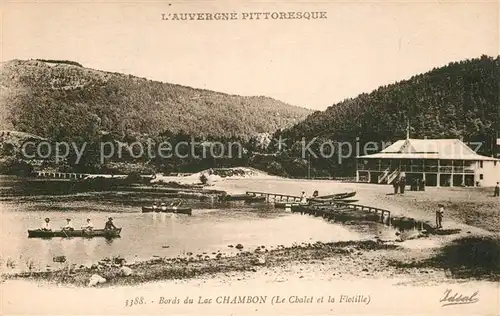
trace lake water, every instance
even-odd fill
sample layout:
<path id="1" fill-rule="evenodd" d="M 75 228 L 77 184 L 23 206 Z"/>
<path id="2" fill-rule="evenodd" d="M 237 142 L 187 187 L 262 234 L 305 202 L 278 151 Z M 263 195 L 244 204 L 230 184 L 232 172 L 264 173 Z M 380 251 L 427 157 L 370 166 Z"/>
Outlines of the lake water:
<path id="1" fill-rule="evenodd" d="M 66 264 L 89 265 L 105 258 L 119 256 L 130 262 L 150 259 L 154 257 L 175 257 L 189 252 L 213 256 L 216 251 L 228 255 L 236 253 L 238 249 L 227 247 L 241 243 L 245 250 L 253 251 L 257 246 L 265 245 L 268 249 L 280 245 L 288 246 L 304 242 L 353 240 L 369 238 L 390 234 L 386 229 L 377 224 L 346 226 L 330 223 L 321 218 L 296 214 L 267 205 L 257 204 L 250 206 L 239 203 L 221 205 L 191 201 L 193 208 L 193 216 L 149 213 L 141 213 L 141 206 L 159 198 L 158 194 L 123 192 L 80 193 L 61 195 L 39 195 L 30 193 L 11 195 L 11 188 L 16 188 L 21 181 L 15 178 L 0 177 L 0 232 L 1 268 L 3 272 L 33 269 L 59 268 L 61 264 L 53 262 L 54 256 L 66 256 L 67 260 Z M 27 237 L 27 230 L 39 228 L 46 217 L 50 218 L 53 229 L 63 226 L 66 218 L 71 218 L 75 229 L 84 224 L 89 217 L 96 227 L 103 227 L 107 217 L 113 217 L 115 225 L 122 228 L 121 238 L 109 240 L 102 238 L 61 238 L 43 239 Z"/>

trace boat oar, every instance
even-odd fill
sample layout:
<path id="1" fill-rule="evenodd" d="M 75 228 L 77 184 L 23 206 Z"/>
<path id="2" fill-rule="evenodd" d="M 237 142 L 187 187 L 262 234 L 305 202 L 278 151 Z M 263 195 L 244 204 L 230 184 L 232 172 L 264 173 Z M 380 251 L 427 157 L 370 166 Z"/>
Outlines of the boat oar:
<path id="1" fill-rule="evenodd" d="M 62 228 L 62 230 L 66 237 L 69 238 L 69 237 L 66 232 L 65 228 Z"/>

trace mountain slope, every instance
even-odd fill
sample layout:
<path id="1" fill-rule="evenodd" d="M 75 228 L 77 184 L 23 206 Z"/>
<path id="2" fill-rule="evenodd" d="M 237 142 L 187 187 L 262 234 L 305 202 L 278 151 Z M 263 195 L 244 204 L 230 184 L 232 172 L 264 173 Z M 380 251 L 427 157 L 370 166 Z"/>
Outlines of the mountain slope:
<path id="1" fill-rule="evenodd" d="M 309 110 L 291 105 L 266 97 L 244 97 L 149 80 L 128 75 L 101 71 L 85 68 L 74 62 L 62 61 L 13 60 L 2 64 L 0 71 L 0 129 L 11 129 L 56 139 L 77 138 L 84 139 L 94 137 L 104 130 L 120 137 L 136 133 L 155 135 L 168 130 L 174 132 L 182 130 L 190 135 L 233 136 L 247 137 L 256 133 L 271 132 L 297 123 L 309 114 Z"/>
<path id="2" fill-rule="evenodd" d="M 322 112 L 315 112 L 306 119 L 293 127 L 284 131 L 285 136 L 296 140 L 302 137 L 311 138 L 318 136 L 339 141 L 355 140 L 358 136 L 362 142 L 373 141 L 392 141 L 406 137 L 407 119 L 410 119 L 410 133 L 412 138 L 463 138 L 467 140 L 485 140 L 487 144 L 482 148 L 489 149 L 500 125 L 499 113 L 500 71 L 500 57 L 494 58 L 483 56 L 481 58 L 452 63 L 448 65 L 391 85 L 381 87 L 368 94 L 362 94 L 353 99 L 349 99 L 334 105 Z"/>

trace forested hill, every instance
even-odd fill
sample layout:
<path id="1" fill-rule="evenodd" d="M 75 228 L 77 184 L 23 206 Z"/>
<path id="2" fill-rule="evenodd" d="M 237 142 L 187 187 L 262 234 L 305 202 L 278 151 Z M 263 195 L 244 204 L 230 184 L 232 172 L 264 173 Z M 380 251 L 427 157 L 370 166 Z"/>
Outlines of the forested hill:
<path id="1" fill-rule="evenodd" d="M 295 124 L 306 117 L 312 111 L 294 106 L 266 97 L 244 97 L 149 80 L 132 76 L 89 69 L 71 61 L 37 60 L 23 61 L 15 60 L 1 64 L 0 75 L 0 128 L 25 132 L 53 139 L 70 138 L 91 138 L 103 132 L 114 134 L 119 138 L 134 133 L 154 135 L 165 131 L 176 132 L 181 131 L 190 135 L 231 136 L 247 137 L 255 133 L 270 132 Z"/>
<path id="2" fill-rule="evenodd" d="M 485 150 L 489 148 L 499 126 L 500 59 L 483 56 L 481 58 L 452 63 L 448 65 L 391 85 L 383 86 L 368 94 L 362 94 L 357 97 L 331 106 L 323 112 L 315 112 L 306 119 L 293 127 L 284 131 L 284 136 L 297 140 L 303 137 L 310 139 L 317 136 L 338 141 L 348 141 L 360 137 L 361 141 L 392 141 L 406 137 L 407 118 L 410 119 L 411 138 L 462 138 L 466 140 L 485 140 Z"/>

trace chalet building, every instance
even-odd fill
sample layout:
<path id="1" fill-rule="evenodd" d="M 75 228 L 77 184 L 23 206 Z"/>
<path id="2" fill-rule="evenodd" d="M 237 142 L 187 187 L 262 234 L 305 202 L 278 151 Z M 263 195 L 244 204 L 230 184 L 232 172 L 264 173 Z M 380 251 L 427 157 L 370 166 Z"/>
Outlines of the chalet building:
<path id="1" fill-rule="evenodd" d="M 405 175 L 407 185 L 418 179 L 424 180 L 426 185 L 431 186 L 495 186 L 496 182 L 500 181 L 500 159 L 480 155 L 458 139 L 409 139 L 399 140 L 378 153 L 357 157 L 356 181 L 383 184 L 390 184 L 397 178 Z"/>

